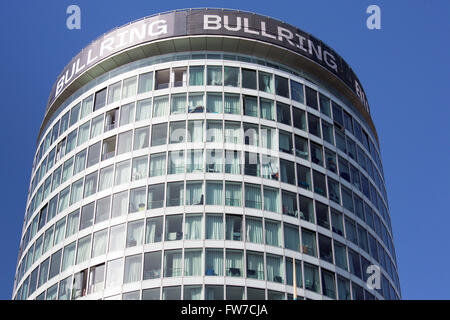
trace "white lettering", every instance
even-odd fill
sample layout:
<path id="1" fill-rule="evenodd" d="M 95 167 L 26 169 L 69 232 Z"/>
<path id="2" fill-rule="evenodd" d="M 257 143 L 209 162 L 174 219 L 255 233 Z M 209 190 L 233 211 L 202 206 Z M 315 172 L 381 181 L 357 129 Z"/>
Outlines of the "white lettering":
<path id="1" fill-rule="evenodd" d="M 244 18 L 244 32 L 252 34 L 259 35 L 259 32 L 258 31 L 249 29 L 249 23 L 248 18 Z"/>
<path id="2" fill-rule="evenodd" d="M 261 21 L 261 35 L 269 38 L 276 39 L 276 36 L 271 34 L 266 33 L 266 25 L 264 21 Z"/>
<path id="3" fill-rule="evenodd" d="M 66 84 L 70 81 L 73 76 L 75 72 L 75 69 L 76 65 L 74 62 L 72 65 L 72 69 L 70 77 L 68 75 L 69 69 L 67 69 L 65 75 L 65 79 L 64 83 Z"/>
<path id="4" fill-rule="evenodd" d="M 204 15 L 204 24 L 203 29 L 208 30 L 219 30 L 221 27 L 221 17 L 217 15 Z"/>
<path id="5" fill-rule="evenodd" d="M 309 54 L 312 55 L 314 50 L 315 55 L 317 58 L 318 59 L 322 61 L 322 49 L 320 45 L 319 44 L 317 48 L 313 46 L 315 45 L 314 44 L 309 38 L 308 41 Z"/>
<path id="6" fill-rule="evenodd" d="M 338 72 L 337 68 L 337 64 L 333 55 L 326 50 L 323 51 L 324 59 L 325 63 L 332 69 L 336 72 Z"/>
<path id="7" fill-rule="evenodd" d="M 60 93 L 63 88 L 64 84 L 64 74 L 58 81 L 56 90 L 55 95 L 55 97 Z"/>
<path id="8" fill-rule="evenodd" d="M 114 38 L 110 37 L 102 41 L 100 48 L 100 52 L 99 55 L 100 57 L 104 55 L 104 50 L 114 51 L 113 50 L 112 44 L 114 43 Z"/>
<path id="9" fill-rule="evenodd" d="M 116 49 L 126 45 L 128 43 L 125 40 L 125 36 L 128 32 L 128 30 L 125 30 L 125 31 L 118 34 L 119 42 L 115 47 Z"/>
<path id="10" fill-rule="evenodd" d="M 141 27 L 141 30 L 140 30 L 136 27 L 131 29 L 130 32 L 130 42 L 133 42 L 134 40 L 135 35 L 140 41 L 144 40 L 145 36 L 146 25 L 144 23 Z"/>
<path id="11" fill-rule="evenodd" d="M 80 68 L 80 59 L 78 59 L 76 65 L 76 74 L 77 74 L 84 69 L 85 65 L 83 64 Z"/>
<path id="12" fill-rule="evenodd" d="M 306 39 L 306 38 L 298 34 L 294 35 L 299 39 L 299 45 L 297 45 L 297 49 L 298 48 L 306 52 L 308 52 L 307 48 L 304 47 L 304 42 Z"/>
<path id="13" fill-rule="evenodd" d="M 167 33 L 167 25 L 165 20 L 158 20 L 151 23 L 148 28 L 148 32 L 150 36 L 156 36 Z"/>
<path id="14" fill-rule="evenodd" d="M 284 37 L 290 45 L 295 46 L 295 44 L 290 40 L 292 40 L 294 36 L 292 32 L 289 30 L 282 27 L 278 26 L 278 40 L 282 42 Z"/>
<path id="15" fill-rule="evenodd" d="M 230 31 L 239 31 L 241 28 L 241 17 L 237 17 L 236 20 L 236 27 L 230 27 L 229 24 L 229 17 L 225 15 L 224 18 L 224 28 Z"/>
<path id="16" fill-rule="evenodd" d="M 99 57 L 97 56 L 96 56 L 92 58 L 91 57 L 92 53 L 92 49 L 90 49 L 88 53 L 87 62 L 86 64 L 89 65 Z"/>

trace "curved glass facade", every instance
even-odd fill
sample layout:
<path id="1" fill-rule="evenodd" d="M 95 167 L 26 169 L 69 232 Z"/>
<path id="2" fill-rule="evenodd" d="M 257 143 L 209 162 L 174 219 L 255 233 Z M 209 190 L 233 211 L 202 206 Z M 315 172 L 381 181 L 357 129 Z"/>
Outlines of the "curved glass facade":
<path id="1" fill-rule="evenodd" d="M 144 60 L 116 70 L 82 88 L 56 112 L 44 131 L 38 144 L 31 180 L 13 295 L 17 299 L 292 299 L 295 281 L 299 298 L 320 299 L 399 299 L 400 290 L 382 166 L 377 143 L 355 108 L 338 98 L 326 88 L 275 64 L 220 52 L 214 53 L 195 52 L 173 55 L 168 59 Z M 365 281 L 371 275 L 365 271 L 371 264 L 381 268 L 380 289 L 369 289 Z"/>

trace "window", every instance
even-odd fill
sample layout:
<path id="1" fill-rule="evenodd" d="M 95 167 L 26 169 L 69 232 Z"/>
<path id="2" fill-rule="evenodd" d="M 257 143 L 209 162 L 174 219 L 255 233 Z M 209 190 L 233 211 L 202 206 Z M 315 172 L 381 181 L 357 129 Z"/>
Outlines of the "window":
<path id="1" fill-rule="evenodd" d="M 128 190 L 121 192 L 113 195 L 112 206 L 112 218 L 127 214 L 128 209 L 127 211 L 128 201 Z"/>
<path id="2" fill-rule="evenodd" d="M 348 270 L 347 263 L 347 259 L 346 246 L 340 243 L 341 242 L 334 241 L 334 253 L 336 266 L 340 267 L 341 268 L 346 271 Z"/>
<path id="3" fill-rule="evenodd" d="M 129 213 L 132 213 L 141 211 L 145 211 L 146 206 L 145 205 L 146 191 L 146 187 L 141 187 L 140 188 L 130 189 L 130 194 Z"/>
<path id="4" fill-rule="evenodd" d="M 139 75 L 139 79 L 138 94 L 139 94 L 152 91 L 153 85 L 153 72 L 146 72 L 148 73 L 141 74 Z"/>
<path id="5" fill-rule="evenodd" d="M 269 187 L 264 187 L 264 209 L 265 211 L 269 211 L 279 213 L 279 189 L 277 189 Z"/>
<path id="6" fill-rule="evenodd" d="M 160 278 L 161 276 L 161 255 L 162 257 L 161 251 L 157 251 L 153 252 L 149 252 L 144 254 L 143 280 L 153 279 Z M 159 293 L 158 295 L 158 300 L 159 298 Z"/>
<path id="7" fill-rule="evenodd" d="M 297 182 L 298 186 L 302 188 L 307 190 L 311 190 L 312 189 L 311 176 L 311 172 L 310 168 L 297 164 Z"/>
<path id="8" fill-rule="evenodd" d="M 187 214 L 185 218 L 185 225 L 184 238 L 187 240 L 201 240 L 202 238 L 202 215 L 200 214 Z"/>
<path id="9" fill-rule="evenodd" d="M 189 95 L 188 108 L 188 112 L 191 113 L 203 113 L 204 111 L 204 97 L 203 93 L 190 93 Z"/>
<path id="10" fill-rule="evenodd" d="M 267 280 L 270 281 L 284 284 L 284 270 L 283 261 L 282 257 L 278 256 L 270 255 L 266 255 L 266 261 Z"/>
<path id="11" fill-rule="evenodd" d="M 147 126 L 145 127 L 138 128 L 135 130 L 134 137 L 133 150 L 137 150 L 145 148 L 147 148 L 149 143 L 149 127 Z"/>
<path id="12" fill-rule="evenodd" d="M 353 128 L 352 117 L 349 113 L 344 110 L 343 115 L 344 125 L 347 130 L 353 134 Z"/>
<path id="13" fill-rule="evenodd" d="M 348 249 L 348 256 L 349 260 L 350 272 L 354 275 L 360 278 L 361 278 L 361 267 L 359 255 L 354 251 L 350 249 Z"/>
<path id="14" fill-rule="evenodd" d="M 103 161 L 108 159 L 114 157 L 116 149 L 116 136 L 114 136 L 103 140 L 101 159 Z"/>
<path id="15" fill-rule="evenodd" d="M 257 98 L 255 97 L 243 95 L 243 99 L 244 115 L 255 117 L 258 117 L 258 107 Z"/>
<path id="16" fill-rule="evenodd" d="M 177 174 L 184 173 L 184 164 L 185 166 L 184 151 L 182 150 L 179 150 L 175 151 L 170 151 L 168 155 L 169 160 L 168 163 L 168 174 Z"/>
<path id="17" fill-rule="evenodd" d="M 94 111 L 95 111 L 105 106 L 106 102 L 106 95 L 107 91 L 105 90 L 108 88 L 105 88 L 101 90 L 96 92 L 95 95 Z"/>
<path id="18" fill-rule="evenodd" d="M 312 89 L 307 86 L 305 86 L 306 100 L 306 105 L 314 109 L 318 110 L 318 106 L 317 91 Z"/>
<path id="19" fill-rule="evenodd" d="M 309 255 L 313 256 L 317 256 L 316 241 L 316 234 L 313 232 L 309 231 L 305 229 L 302 229 L 302 252 Z"/>
<path id="20" fill-rule="evenodd" d="M 164 252 L 164 277 L 180 277 L 182 274 L 182 264 L 183 266 L 182 254 L 181 250 L 169 250 Z"/>
<path id="21" fill-rule="evenodd" d="M 117 286 L 118 286 L 122 283 L 123 275 L 123 258 L 122 258 L 111 261 L 108 261 L 107 265 L 106 280 L 106 288 Z"/>
<path id="22" fill-rule="evenodd" d="M 220 66 L 207 66 L 207 85 L 221 86 L 222 84 L 222 67 Z"/>
<path id="23" fill-rule="evenodd" d="M 326 168 L 332 172 L 335 173 L 337 173 L 337 169 L 336 154 L 330 150 L 326 148 L 325 149 L 325 158 Z"/>
<path id="24" fill-rule="evenodd" d="M 170 69 L 165 69 L 161 70 L 157 70 L 155 73 L 155 90 L 164 89 L 169 88 L 170 76 Z"/>
<path id="25" fill-rule="evenodd" d="M 319 245 L 320 259 L 324 260 L 330 263 L 334 263 L 333 262 L 332 248 L 331 239 L 320 234 L 319 235 Z"/>
<path id="26" fill-rule="evenodd" d="M 324 114 L 330 118 L 331 118 L 330 101 L 330 99 L 323 95 L 319 93 L 320 107 L 320 112 Z"/>
<path id="27" fill-rule="evenodd" d="M 235 114 L 239 115 L 241 114 L 240 97 L 238 94 L 229 94 L 225 93 L 224 98 L 224 112 L 228 114 Z"/>
<path id="28" fill-rule="evenodd" d="M 284 97 L 289 98 L 289 83 L 288 79 L 277 75 L 275 75 L 275 80 L 276 94 Z"/>
<path id="29" fill-rule="evenodd" d="M 48 279 L 50 279 L 59 274 L 61 265 L 62 249 L 61 249 L 51 255 L 51 261 L 50 266 Z"/>
<path id="30" fill-rule="evenodd" d="M 274 93 L 274 89 L 273 78 L 272 74 L 266 73 L 267 72 L 258 71 L 259 83 L 259 90 L 262 91 L 270 93 Z"/>
<path id="31" fill-rule="evenodd" d="M 118 140 L 117 155 L 132 151 L 131 150 L 132 143 L 132 139 L 133 131 L 132 130 L 125 132 L 118 135 Z"/>
<path id="32" fill-rule="evenodd" d="M 192 149 L 187 151 L 186 168 L 186 172 L 189 173 L 196 173 L 203 172 L 203 151 L 202 149 L 198 150 L 192 150 Z M 177 171 L 177 173 L 184 172 L 184 164 L 180 164 L 185 162 L 183 158 L 182 160 L 180 154 L 180 162 L 182 162 L 177 164 L 181 167 Z M 208 153 L 207 156 L 207 161 L 206 163 L 209 169 L 210 162 L 208 162 Z M 169 154 L 173 154 L 172 152 Z"/>
<path id="33" fill-rule="evenodd" d="M 134 114 L 135 104 L 133 103 L 128 103 L 130 104 L 123 105 L 120 109 L 120 117 L 119 126 L 122 126 L 128 124 L 132 122 L 134 118 Z M 117 123 L 117 118 L 116 121 Z"/>
<path id="34" fill-rule="evenodd" d="M 184 201 L 184 183 L 182 182 L 172 182 L 167 184 L 167 206 L 179 206 L 183 205 Z"/>
<path id="35" fill-rule="evenodd" d="M 334 273 L 322 269 L 322 293 L 326 296 L 330 298 L 334 299 L 336 298 L 336 294 L 335 279 Z"/>
<path id="36" fill-rule="evenodd" d="M 235 150 L 226 150 L 225 153 L 225 173 L 234 174 L 240 174 L 241 172 L 241 159 L 240 152 Z"/>
<path id="37" fill-rule="evenodd" d="M 82 199 L 83 191 L 83 178 L 80 179 L 72 184 L 71 192 L 70 197 L 70 205 L 71 205 L 81 200 Z"/>
<path id="38" fill-rule="evenodd" d="M 333 120 L 337 123 L 342 129 L 344 126 L 342 111 L 342 108 L 333 101 L 332 100 L 332 104 Z"/>
<path id="39" fill-rule="evenodd" d="M 290 80 L 291 88 L 291 99 L 298 102 L 303 103 L 304 103 L 304 98 L 303 85 L 299 83 L 292 80 Z"/>
<path id="40" fill-rule="evenodd" d="M 242 72 L 242 87 L 245 88 L 252 89 L 256 90 L 256 82 L 257 84 L 256 77 L 256 72 L 255 70 L 245 69 L 243 67 Z"/>
<path id="41" fill-rule="evenodd" d="M 155 97 L 153 101 L 153 110 L 152 117 L 154 118 L 167 116 L 169 112 L 169 97 L 170 96 L 167 95 L 163 96 Z"/>
<path id="42" fill-rule="evenodd" d="M 235 277 L 241 277 L 243 276 L 244 266 L 243 251 L 239 250 L 234 250 L 226 249 L 226 259 L 225 263 L 226 267 L 226 276 Z"/>
<path id="43" fill-rule="evenodd" d="M 182 114 L 186 113 L 186 94 L 173 94 L 171 98 L 171 114 Z"/>
<path id="44" fill-rule="evenodd" d="M 184 276 L 202 276 L 203 272 L 202 271 L 202 250 L 200 249 L 201 250 L 186 249 L 184 255 Z M 183 298 L 187 299 L 187 296 Z"/>
<path id="45" fill-rule="evenodd" d="M 158 124 L 152 125 L 152 129 L 151 146 L 156 146 L 163 145 L 167 143 L 167 123 L 160 123 L 162 124 Z"/>
<path id="46" fill-rule="evenodd" d="M 130 162 L 131 161 L 127 160 L 116 164 L 115 178 L 114 183 L 115 186 L 122 184 L 127 183 L 130 181 Z"/>
<path id="47" fill-rule="evenodd" d="M 286 224 L 284 224 L 284 238 L 285 248 L 288 249 L 295 251 L 299 251 L 300 249 L 299 231 L 297 226 Z"/>
<path id="48" fill-rule="evenodd" d="M 239 68 L 235 67 L 229 67 L 225 66 L 224 69 L 224 85 L 226 86 L 239 87 L 240 85 Z"/>
<path id="49" fill-rule="evenodd" d="M 203 182 L 201 181 L 190 181 L 186 182 L 186 205 L 203 205 L 204 198 L 203 193 Z"/>
<path id="50" fill-rule="evenodd" d="M 222 276 L 224 275 L 223 266 L 224 261 L 223 254 L 223 249 L 206 249 L 205 266 L 205 275 L 208 276 Z"/>
<path id="51" fill-rule="evenodd" d="M 348 161 L 339 156 L 339 172 L 341 177 L 347 181 L 350 182 L 350 173 L 348 165 Z"/>
<path id="52" fill-rule="evenodd" d="M 105 221 L 109 218 L 110 214 L 110 210 L 111 206 L 110 201 L 111 203 L 111 197 L 109 196 L 101 199 L 97 200 L 96 210 L 95 217 L 95 223 L 97 223 Z"/>
<path id="53" fill-rule="evenodd" d="M 308 114 L 308 121 L 309 133 L 314 135 L 320 138 L 321 137 L 320 124 L 320 119 L 317 117 L 309 113 Z"/>
<path id="54" fill-rule="evenodd" d="M 265 241 L 266 245 L 272 245 L 270 246 L 280 247 L 282 246 L 281 235 L 281 227 L 279 222 L 269 220 L 265 220 Z"/>
<path id="55" fill-rule="evenodd" d="M 203 142 L 203 120 L 192 120 L 188 122 L 187 134 L 188 133 L 187 137 L 187 141 L 190 142 Z"/>
<path id="56" fill-rule="evenodd" d="M 122 99 L 128 98 L 136 95 L 136 87 L 137 77 L 135 76 L 123 80 Z"/>
<path id="57" fill-rule="evenodd" d="M 334 141 L 332 125 L 325 121 L 322 121 L 322 125 L 323 139 L 327 142 L 333 145 L 334 145 Z"/>
<path id="58" fill-rule="evenodd" d="M 125 263 L 124 278 L 123 283 L 130 283 L 140 281 L 142 269 L 141 254 L 130 256 L 129 256 L 125 258 Z"/>
<path id="59" fill-rule="evenodd" d="M 264 272 L 264 258 L 263 254 L 255 252 L 247 251 L 247 277 L 255 279 L 264 280 L 265 277 Z"/>
<path id="60" fill-rule="evenodd" d="M 320 166 L 324 166 L 323 157 L 323 153 L 322 146 L 317 144 L 313 142 L 310 143 L 311 151 L 311 161 L 316 164 Z"/>
<path id="61" fill-rule="evenodd" d="M 275 101 L 262 98 L 260 98 L 260 117 L 264 119 L 271 120 L 275 120 L 275 113 L 274 102 Z"/>
<path id="62" fill-rule="evenodd" d="M 163 217 L 155 217 L 151 218 L 146 219 L 146 228 L 145 243 L 153 243 L 160 242 L 162 241 L 163 223 Z"/>
<path id="63" fill-rule="evenodd" d="M 343 207 L 352 212 L 354 212 L 354 207 L 353 203 L 352 192 L 347 188 L 346 188 L 342 185 L 341 184 L 342 194 L 342 203 Z"/>
<path id="64" fill-rule="evenodd" d="M 340 200 L 339 183 L 333 179 L 329 177 L 327 177 L 328 181 L 328 188 L 329 198 L 333 201 L 339 204 L 341 203 Z"/>
<path id="65" fill-rule="evenodd" d="M 78 120 L 79 119 L 81 103 L 76 104 L 71 110 L 70 115 L 70 126 L 74 125 Z"/>
<path id="66" fill-rule="evenodd" d="M 213 214 L 206 214 L 206 239 L 219 240 L 223 240 L 224 238 L 224 232 L 223 230 L 224 226 L 223 219 L 223 215 Z"/>
<path id="67" fill-rule="evenodd" d="M 223 129 L 222 122 L 218 121 L 207 121 L 206 141 L 209 142 L 222 142 L 223 140 Z"/>
<path id="68" fill-rule="evenodd" d="M 326 190 L 325 175 L 317 171 L 313 170 L 313 178 L 314 188 L 314 192 L 322 196 L 326 197 L 327 195 Z"/>
<path id="69" fill-rule="evenodd" d="M 65 154 L 67 154 L 70 152 L 75 149 L 75 147 L 77 136 L 77 128 L 70 133 L 69 134 L 67 138 L 67 142 L 66 147 Z"/>
<path id="70" fill-rule="evenodd" d="M 61 270 L 62 272 L 66 270 L 74 264 L 75 260 L 75 251 L 76 241 L 75 241 L 70 244 L 64 247 L 64 251 L 62 263 L 62 268 Z"/>
<path id="71" fill-rule="evenodd" d="M 172 69 L 173 87 L 181 87 L 186 85 L 187 83 L 187 67 L 177 67 L 179 68 L 174 68 Z"/>
<path id="72" fill-rule="evenodd" d="M 294 136 L 295 144 L 295 155 L 303 159 L 307 160 L 309 159 L 309 155 L 308 140 L 304 138 L 297 135 Z"/>
<path id="73" fill-rule="evenodd" d="M 228 206 L 241 206 L 241 192 L 242 194 L 241 187 L 241 183 L 227 182 L 225 184 L 225 205 Z"/>
<path id="74" fill-rule="evenodd" d="M 295 179 L 295 174 L 294 163 L 283 159 L 280 159 L 280 174 L 281 182 L 282 182 L 294 185 L 296 184 Z"/>
<path id="75" fill-rule="evenodd" d="M 126 247 L 128 248 L 142 245 L 142 243 L 144 239 L 144 220 L 138 220 L 134 221 L 128 222 L 127 231 L 127 240 Z"/>
<path id="76" fill-rule="evenodd" d="M 306 131 L 306 116 L 304 111 L 297 108 L 293 107 L 293 119 L 294 127 L 301 130 Z"/>
<path id="77" fill-rule="evenodd" d="M 112 252 L 122 250 L 125 248 L 125 224 L 121 224 L 113 227 L 112 226 L 110 230 L 109 241 L 109 248 L 108 252 Z"/>
<path id="78" fill-rule="evenodd" d="M 151 107 L 152 103 L 152 98 L 148 98 L 148 99 L 138 101 L 137 103 L 136 110 L 136 121 L 140 121 L 145 120 L 150 118 Z M 131 107 L 130 108 L 134 109 L 134 102 L 130 105 L 126 105 Z M 132 119 L 132 114 L 130 114 L 130 122 Z"/>
<path id="79" fill-rule="evenodd" d="M 245 184 L 245 206 L 248 208 L 262 209 L 261 190 L 261 189 L 259 185 L 247 184 Z M 209 193 L 209 191 L 211 189 L 207 189 Z"/>
<path id="80" fill-rule="evenodd" d="M 217 173 L 223 172 L 223 150 L 207 149 L 206 152 L 206 172 Z M 194 156 L 190 160 L 195 163 L 196 162 L 195 166 L 192 169 L 195 171 L 203 172 L 202 160 L 201 162 L 200 159 L 203 160 L 203 155 L 202 150 L 196 150 L 196 152 L 200 154 L 196 160 L 195 156 L 191 150 L 191 157 Z"/>
<path id="81" fill-rule="evenodd" d="M 222 113 L 222 94 L 220 93 L 208 93 L 207 96 L 207 112 L 212 113 Z"/>
<path id="82" fill-rule="evenodd" d="M 275 146 L 275 141 L 276 129 L 274 128 L 267 127 L 261 126 L 261 146 L 264 148 L 269 149 L 273 149 Z"/>
<path id="83" fill-rule="evenodd" d="M 292 154 L 293 152 L 293 148 L 292 137 L 291 133 L 279 130 L 279 150 L 286 153 Z"/>
<path id="84" fill-rule="evenodd" d="M 80 226 L 80 230 L 82 230 L 88 227 L 92 226 L 93 222 L 94 214 L 94 202 L 91 202 L 91 203 L 82 207 L 81 211 Z"/>
<path id="85" fill-rule="evenodd" d="M 277 121 L 284 124 L 289 125 L 291 125 L 291 119 L 290 110 L 290 106 L 286 104 L 278 102 L 277 103 Z"/>
<path id="86" fill-rule="evenodd" d="M 91 241 L 91 235 L 88 235 L 78 240 L 78 245 L 77 258 L 76 263 L 78 264 L 85 261 L 89 258 Z"/>
<path id="87" fill-rule="evenodd" d="M 241 241 L 243 240 L 242 235 L 242 217 L 240 216 L 226 215 L 226 240 L 230 240 Z"/>
<path id="88" fill-rule="evenodd" d="M 355 244 L 358 245 L 358 242 L 356 230 L 356 226 L 354 221 L 347 218 L 345 220 L 346 238 Z"/>
<path id="89" fill-rule="evenodd" d="M 333 209 L 331 211 L 331 215 L 332 231 L 340 235 L 340 236 L 344 236 L 344 231 L 343 227 L 342 214 L 337 211 Z"/>
<path id="90" fill-rule="evenodd" d="M 345 153 L 347 153 L 346 142 L 345 138 L 345 134 L 336 128 L 335 127 L 335 132 L 336 146 L 338 149 Z"/>
<path id="91" fill-rule="evenodd" d="M 155 153 L 151 155 L 150 156 L 150 171 L 149 173 L 150 177 L 155 177 L 164 175 L 166 172 L 166 153 L 164 152 L 162 153 Z"/>
<path id="92" fill-rule="evenodd" d="M 190 66 L 189 69 L 189 85 L 192 86 L 197 86 L 204 85 L 204 66 Z"/>
<path id="93" fill-rule="evenodd" d="M 222 181 L 216 181 L 218 182 L 212 181 L 207 181 L 206 186 L 206 191 L 207 189 L 206 196 L 206 204 L 209 205 L 223 205 L 223 185 Z"/>
<path id="94" fill-rule="evenodd" d="M 101 142 L 97 142 L 96 144 L 90 146 L 88 149 L 87 167 L 89 167 L 98 163 L 100 159 Z"/>
<path id="95" fill-rule="evenodd" d="M 87 293 L 87 281 L 88 271 L 89 270 L 85 269 L 74 275 L 73 282 L 73 286 L 72 291 L 68 287 L 65 291 L 67 290 L 67 294 L 63 295 L 66 296 L 71 291 L 71 298 L 73 300 L 86 295 Z M 65 299 L 69 300 L 70 298 L 69 297 L 65 298 Z M 69 278 L 66 279 L 70 279 L 70 276 Z"/>
<path id="96" fill-rule="evenodd" d="M 287 258 L 286 259 L 286 284 L 292 286 L 293 284 L 294 271 L 293 268 L 293 259 Z M 295 260 L 295 270 L 296 284 L 297 288 L 301 288 L 303 287 L 302 282 L 302 270 L 301 261 Z"/>
<path id="97" fill-rule="evenodd" d="M 317 201 L 315 202 L 316 206 L 316 211 L 317 223 L 318 225 L 327 229 L 331 228 L 330 227 L 328 212 L 328 206 L 325 205 Z"/>
<path id="98" fill-rule="evenodd" d="M 141 156 L 143 157 L 133 158 L 132 163 L 132 181 L 143 179 L 147 177 L 147 173 L 148 157 L 146 156 Z"/>
<path id="99" fill-rule="evenodd" d="M 164 184 L 157 184 L 155 185 L 150 185 L 148 191 L 148 197 L 147 208 L 150 209 L 162 208 L 164 204 Z"/>
<path id="100" fill-rule="evenodd" d="M 318 293 L 319 291 L 320 284 L 319 283 L 319 276 L 318 269 L 316 266 L 306 263 L 304 263 L 304 271 L 305 285 L 305 289 L 308 290 L 313 291 Z"/>

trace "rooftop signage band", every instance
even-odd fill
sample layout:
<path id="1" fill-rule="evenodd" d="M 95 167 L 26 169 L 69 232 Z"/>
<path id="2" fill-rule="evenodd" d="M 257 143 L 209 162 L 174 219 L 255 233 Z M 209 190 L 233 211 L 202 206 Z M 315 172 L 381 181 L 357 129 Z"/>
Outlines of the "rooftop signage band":
<path id="1" fill-rule="evenodd" d="M 366 110 L 370 112 L 366 96 L 358 79 L 346 62 L 333 50 L 321 41 L 295 27 L 277 20 L 251 13 L 232 10 L 218 9 L 197 9 L 193 10 L 176 11 L 145 18 L 116 29 L 102 36 L 81 51 L 64 69 L 53 86 L 48 100 L 47 111 L 59 94 L 86 70 L 108 57 L 134 46 L 166 38 L 194 35 L 226 35 L 252 39 L 270 43 L 288 49 L 313 61 L 331 72 L 348 85 L 351 89 L 360 99 Z"/>

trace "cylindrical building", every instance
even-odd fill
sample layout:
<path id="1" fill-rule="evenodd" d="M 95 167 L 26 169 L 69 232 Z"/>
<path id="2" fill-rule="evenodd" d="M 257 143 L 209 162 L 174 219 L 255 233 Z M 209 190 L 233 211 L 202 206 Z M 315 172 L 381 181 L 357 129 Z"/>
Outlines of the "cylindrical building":
<path id="1" fill-rule="evenodd" d="M 27 202 L 12 299 L 292 299 L 296 291 L 299 299 L 400 299 L 401 295 L 378 139 L 364 90 L 353 71 L 340 56 L 320 40 L 286 23 L 248 12 L 214 9 L 194 9 L 169 12 L 144 18 L 106 33 L 80 52 L 63 70 L 52 89 L 38 138 Z"/>

